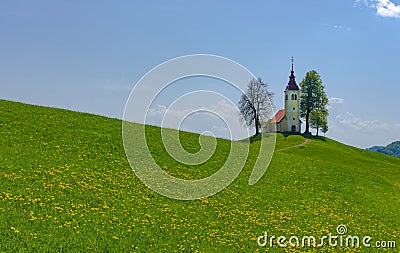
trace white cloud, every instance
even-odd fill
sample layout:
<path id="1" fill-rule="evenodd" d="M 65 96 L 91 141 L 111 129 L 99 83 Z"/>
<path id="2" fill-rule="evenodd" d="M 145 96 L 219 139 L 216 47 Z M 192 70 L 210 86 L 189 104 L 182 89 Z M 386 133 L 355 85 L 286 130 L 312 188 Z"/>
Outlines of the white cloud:
<path id="1" fill-rule="evenodd" d="M 336 23 L 337 24 L 333 24 L 325 23 L 324 25 L 330 28 L 331 28 L 341 31 L 351 32 L 352 30 L 352 28 L 341 25 Z"/>
<path id="2" fill-rule="evenodd" d="M 332 104 L 340 104 L 344 103 L 344 99 L 340 98 L 333 97 L 329 98 L 329 105 L 328 103 L 327 109 L 331 109 L 332 108 Z"/>
<path id="3" fill-rule="evenodd" d="M 354 6 L 354 7 L 358 5 L 361 1 L 362 2 L 368 7 L 374 8 L 377 6 L 373 3 L 377 1 L 378 0 L 356 0 Z"/>
<path id="4" fill-rule="evenodd" d="M 330 99 L 329 97 L 329 103 L 333 104 L 335 103 L 339 104 L 344 103 L 344 99 L 340 98 L 331 97 Z"/>
<path id="5" fill-rule="evenodd" d="M 217 131 L 220 132 L 225 132 L 230 130 L 226 127 L 219 126 L 215 125 L 213 125 L 212 128 Z"/>
<path id="6" fill-rule="evenodd" d="M 166 106 L 158 104 L 154 107 L 150 108 L 148 112 L 148 116 L 155 116 L 162 115 L 164 114 L 166 110 Z"/>
<path id="7" fill-rule="evenodd" d="M 371 147 L 377 145 L 386 145 L 396 140 L 399 140 L 400 134 L 400 123 L 398 120 L 397 122 L 373 119 L 366 119 L 349 112 L 348 112 L 337 115 L 331 115 L 329 122 L 329 129 L 328 136 L 340 142 L 361 148 Z"/>
<path id="8" fill-rule="evenodd" d="M 119 79 L 121 80 L 103 79 L 95 79 L 90 81 L 94 82 L 97 87 L 98 88 L 104 90 L 108 92 L 112 92 L 125 93 L 129 94 L 129 93 L 132 88 L 132 86 L 128 83 L 130 82 L 125 80 Z"/>
<path id="9" fill-rule="evenodd" d="M 384 17 L 392 17 L 399 18 L 400 16 L 400 5 L 397 5 L 392 2 L 388 0 L 379 0 L 378 4 L 376 6 L 377 10 L 377 14 Z"/>
<path id="10" fill-rule="evenodd" d="M 168 108 L 167 106 L 160 104 L 153 105 L 148 111 L 146 122 L 148 124 L 194 132 L 201 133 L 207 130 L 219 137 L 237 139 L 242 139 L 248 136 L 247 129 L 240 124 L 238 110 L 236 106 L 223 99 L 215 103 L 207 105 L 203 105 L 196 108 L 195 106 L 191 105 L 184 108 Z M 221 118 L 215 116 L 219 115 Z"/>
<path id="11" fill-rule="evenodd" d="M 165 105 L 157 104 L 149 109 L 148 114 L 148 116 L 158 116 L 166 114 L 171 117 L 175 118 L 176 120 L 180 120 L 189 113 L 197 110 L 199 108 L 187 108 L 182 110 L 176 109 L 167 108 Z M 213 112 L 222 116 L 225 118 L 231 118 L 236 116 L 237 115 L 233 113 L 231 113 L 236 111 L 236 107 L 233 105 L 224 100 L 220 100 L 217 104 L 212 104 L 207 106 L 203 106 L 199 109 L 207 110 Z"/>
<path id="12" fill-rule="evenodd" d="M 363 2 L 366 6 L 377 9 L 377 15 L 384 17 L 387 17 L 400 18 L 400 5 L 396 4 L 389 0 L 356 0 L 355 3 Z"/>
<path id="13" fill-rule="evenodd" d="M 203 109 L 207 109 L 216 113 L 217 113 L 225 118 L 236 118 L 237 116 L 238 115 L 234 113 L 239 109 L 233 105 L 225 100 L 222 100 L 217 103 L 218 104 L 213 104 L 207 107 L 203 107 Z"/>
<path id="14" fill-rule="evenodd" d="M 400 124 L 391 124 L 384 122 L 380 120 L 364 120 L 356 116 L 349 112 L 345 112 L 347 113 L 339 115 L 336 116 L 336 120 L 341 124 L 354 129 L 359 130 L 388 130 L 392 128 L 399 128 Z"/>

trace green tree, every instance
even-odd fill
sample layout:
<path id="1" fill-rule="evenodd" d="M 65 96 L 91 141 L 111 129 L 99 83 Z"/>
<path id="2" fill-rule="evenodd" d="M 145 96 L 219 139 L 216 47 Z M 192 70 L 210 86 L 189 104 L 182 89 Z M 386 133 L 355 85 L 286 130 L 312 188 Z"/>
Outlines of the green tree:
<path id="1" fill-rule="evenodd" d="M 258 135 L 260 132 L 261 122 L 267 116 L 273 112 L 273 106 L 272 101 L 273 93 L 267 90 L 268 85 L 261 80 L 261 78 L 256 79 L 254 77 L 249 83 L 245 94 L 242 95 L 239 101 L 239 109 L 244 118 L 245 122 L 248 126 L 254 126 L 256 131 L 255 135 Z"/>
<path id="2" fill-rule="evenodd" d="M 309 122 L 311 127 L 316 129 L 317 131 L 316 135 L 318 136 L 319 134 L 319 129 L 323 129 L 328 128 L 328 124 L 327 120 L 328 112 L 325 108 L 321 109 L 318 109 L 311 112 Z"/>
<path id="3" fill-rule="evenodd" d="M 323 125 L 321 128 L 321 130 L 324 134 L 324 138 L 325 136 L 325 135 L 328 130 L 328 124 Z"/>
<path id="4" fill-rule="evenodd" d="M 327 110 L 328 100 L 327 96 L 324 90 L 324 86 L 321 79 L 319 74 L 314 70 L 307 72 L 305 78 L 301 81 L 300 85 L 301 89 L 300 94 L 300 116 L 305 119 L 306 128 L 305 133 L 308 134 L 310 133 L 310 116 L 313 111 L 320 110 Z"/>

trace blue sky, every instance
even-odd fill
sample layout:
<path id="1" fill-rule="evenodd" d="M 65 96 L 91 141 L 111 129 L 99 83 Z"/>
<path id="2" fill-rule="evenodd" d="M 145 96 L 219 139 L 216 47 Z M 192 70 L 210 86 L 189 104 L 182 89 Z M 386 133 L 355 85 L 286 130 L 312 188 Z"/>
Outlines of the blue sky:
<path id="1" fill-rule="evenodd" d="M 399 66 L 400 54 L 400 0 L 358 1 L 347 0 L 329 1 L 260 1 L 236 3 L 231 1 L 105 1 L 0 1 L 0 98 L 94 113 L 114 117 L 122 118 L 126 101 L 133 86 L 144 74 L 157 65 L 172 58 L 189 54 L 214 54 L 229 58 L 241 64 L 268 83 L 271 91 L 275 93 L 274 103 L 279 110 L 283 105 L 283 90 L 288 80 L 291 56 L 295 57 L 295 73 L 299 83 L 307 71 L 314 69 L 320 73 L 326 87 L 327 96 L 331 99 L 328 136 L 345 143 L 364 148 L 374 145 L 385 145 L 400 138 L 399 100 L 400 96 Z M 163 108 L 161 99 L 154 107 Z"/>

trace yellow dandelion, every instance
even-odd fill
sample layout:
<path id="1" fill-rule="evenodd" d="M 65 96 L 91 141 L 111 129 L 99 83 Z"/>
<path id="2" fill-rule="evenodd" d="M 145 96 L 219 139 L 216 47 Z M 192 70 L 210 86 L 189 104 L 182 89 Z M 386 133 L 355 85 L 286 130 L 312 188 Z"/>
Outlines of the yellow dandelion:
<path id="1" fill-rule="evenodd" d="M 13 232 L 16 233 L 20 233 L 20 231 L 14 227 L 11 227 L 11 230 L 15 231 Z"/>

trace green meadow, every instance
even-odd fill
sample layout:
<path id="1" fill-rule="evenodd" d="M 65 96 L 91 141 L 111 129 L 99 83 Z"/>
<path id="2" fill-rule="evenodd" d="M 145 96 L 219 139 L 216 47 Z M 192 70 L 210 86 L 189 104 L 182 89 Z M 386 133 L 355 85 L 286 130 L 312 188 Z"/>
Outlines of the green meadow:
<path id="1" fill-rule="evenodd" d="M 292 136 L 277 135 L 276 150 L 269 167 L 263 177 L 255 185 L 249 186 L 248 180 L 257 157 L 260 140 L 253 140 L 250 147 L 250 154 L 242 171 L 236 180 L 221 192 L 210 197 L 192 201 L 175 200 L 157 194 L 142 183 L 132 171 L 125 155 L 121 134 L 122 120 L 82 113 L 0 100 L 0 252 L 243 252 L 398 252 L 400 247 L 400 159 L 348 146 L 327 138 L 317 138 L 306 140 L 302 135 Z M 171 175 L 187 179 L 197 179 L 211 175 L 223 165 L 229 153 L 230 140 L 217 139 L 217 149 L 208 162 L 194 166 L 181 165 L 168 155 L 160 140 L 160 128 L 146 125 L 146 136 L 150 150 L 159 166 Z M 376 241 L 397 241 L 396 249 L 382 249 L 362 247 L 298 247 L 258 246 L 257 238 L 266 232 L 270 235 L 287 237 L 312 235 L 318 238 L 332 234 L 337 235 L 336 228 L 342 224 L 348 228 L 347 235 L 372 237 L 371 245 Z M 187 151 L 194 153 L 200 150 L 199 134 L 179 132 L 181 143 Z"/>

